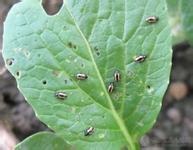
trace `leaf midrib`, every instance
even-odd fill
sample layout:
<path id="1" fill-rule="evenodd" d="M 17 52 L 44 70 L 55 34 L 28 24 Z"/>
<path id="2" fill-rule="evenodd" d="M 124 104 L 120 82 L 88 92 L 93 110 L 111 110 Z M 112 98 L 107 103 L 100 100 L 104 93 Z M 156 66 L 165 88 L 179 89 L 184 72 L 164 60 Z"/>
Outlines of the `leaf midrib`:
<path id="1" fill-rule="evenodd" d="M 91 58 L 91 60 L 97 73 L 97 75 L 104 91 L 105 93 L 105 95 L 108 101 L 111 112 L 116 121 L 122 132 L 125 138 L 129 145 L 129 147 L 133 150 L 135 150 L 135 146 L 133 144 L 132 139 L 122 119 L 117 113 L 115 109 L 111 99 L 106 89 L 106 87 L 103 80 L 98 68 L 98 67 L 95 62 L 91 49 L 91 48 L 88 42 L 80 28 L 78 24 L 77 24 L 75 19 L 67 6 L 67 4 L 65 0 L 64 1 L 63 7 L 65 7 L 72 19 L 73 20 L 76 27 L 78 31 L 82 37 L 85 43 L 88 50 L 89 54 Z"/>

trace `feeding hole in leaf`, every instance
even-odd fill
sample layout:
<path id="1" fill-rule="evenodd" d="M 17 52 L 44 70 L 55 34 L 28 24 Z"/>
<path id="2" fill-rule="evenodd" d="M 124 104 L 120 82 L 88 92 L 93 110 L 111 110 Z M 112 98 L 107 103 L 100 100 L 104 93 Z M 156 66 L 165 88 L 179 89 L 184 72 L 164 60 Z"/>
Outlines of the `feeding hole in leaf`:
<path id="1" fill-rule="evenodd" d="M 53 15 L 57 14 L 60 10 L 63 4 L 63 0 L 59 0 L 55 1 L 51 0 L 42 0 L 42 5 L 45 11 L 48 15 Z"/>
<path id="2" fill-rule="evenodd" d="M 64 80 L 65 84 L 69 83 L 68 82 L 68 80 Z"/>
<path id="3" fill-rule="evenodd" d="M 15 58 L 8 58 L 10 59 L 6 59 L 6 64 L 10 66 L 13 65 L 14 59 Z"/>
<path id="4" fill-rule="evenodd" d="M 18 77 L 20 76 L 20 72 L 18 70 L 16 73 L 17 78 Z"/>
<path id="5" fill-rule="evenodd" d="M 154 90 L 154 88 L 153 88 L 149 85 L 147 85 L 147 92 L 150 94 L 152 94 Z"/>
<path id="6" fill-rule="evenodd" d="M 77 46 L 71 42 L 68 43 L 69 48 L 77 49 Z"/>
<path id="7" fill-rule="evenodd" d="M 81 67 L 84 68 L 85 66 L 85 64 L 81 63 Z"/>
<path id="8" fill-rule="evenodd" d="M 150 89 L 152 87 L 149 85 L 147 85 L 147 89 Z"/>
<path id="9" fill-rule="evenodd" d="M 94 47 L 94 50 L 97 56 L 100 56 L 100 51 L 98 47 Z"/>
<path id="10" fill-rule="evenodd" d="M 41 54 L 37 54 L 38 57 L 41 57 Z"/>
<path id="11" fill-rule="evenodd" d="M 98 55 L 96 56 L 100 56 L 100 52 L 95 53 Z"/>
<path id="12" fill-rule="evenodd" d="M 167 9 L 166 7 L 163 7 L 163 11 Z"/>
<path id="13" fill-rule="evenodd" d="M 63 26 L 63 29 L 66 30 L 68 28 L 65 26 Z"/>
<path id="14" fill-rule="evenodd" d="M 30 57 L 30 52 L 26 50 L 27 51 L 24 51 L 26 57 Z"/>
<path id="15" fill-rule="evenodd" d="M 44 79 L 42 82 L 43 85 L 46 85 L 47 83 L 46 79 L 45 81 Z"/>

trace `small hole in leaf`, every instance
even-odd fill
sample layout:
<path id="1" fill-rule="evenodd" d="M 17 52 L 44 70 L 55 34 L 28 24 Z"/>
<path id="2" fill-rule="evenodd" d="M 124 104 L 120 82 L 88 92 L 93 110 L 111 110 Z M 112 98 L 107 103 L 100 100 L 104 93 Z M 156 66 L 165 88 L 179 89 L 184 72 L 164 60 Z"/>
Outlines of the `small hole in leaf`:
<path id="1" fill-rule="evenodd" d="M 98 55 L 96 56 L 100 56 L 100 52 L 95 53 Z"/>
<path id="2" fill-rule="evenodd" d="M 72 48 L 77 49 L 77 46 L 75 45 L 74 44 Z"/>
<path id="3" fill-rule="evenodd" d="M 69 48 L 77 49 L 77 46 L 71 42 L 69 42 L 68 45 Z"/>
<path id="4" fill-rule="evenodd" d="M 10 66 L 13 65 L 14 59 L 12 58 L 8 58 L 10 59 L 6 59 L 6 64 Z"/>
<path id="5" fill-rule="evenodd" d="M 25 51 L 25 55 L 29 57 L 30 56 L 30 52 L 29 51 Z"/>
<path id="6" fill-rule="evenodd" d="M 151 89 L 151 86 L 149 85 L 146 86 L 148 87 L 146 88 Z"/>
<path id="7" fill-rule="evenodd" d="M 67 84 L 69 82 L 66 80 L 64 80 L 65 84 Z"/>
<path id="8" fill-rule="evenodd" d="M 42 5 L 44 9 L 48 15 L 53 15 L 57 14 L 60 10 L 63 4 L 63 0 L 42 0 Z"/>
<path id="9" fill-rule="evenodd" d="M 150 95 L 151 94 L 154 92 L 154 88 L 152 86 L 148 85 L 147 86 L 147 91 Z"/>
<path id="10" fill-rule="evenodd" d="M 81 67 L 84 68 L 85 66 L 85 64 L 81 63 Z"/>
<path id="11" fill-rule="evenodd" d="M 97 56 L 100 56 L 100 51 L 98 47 L 94 47 L 94 50 Z"/>
<path id="12" fill-rule="evenodd" d="M 98 47 L 94 47 L 94 49 L 95 51 L 99 51 Z"/>
<path id="13" fill-rule="evenodd" d="M 70 42 L 69 41 L 68 45 L 71 49 L 73 46 L 74 45 Z"/>
<path id="14" fill-rule="evenodd" d="M 16 73 L 17 78 L 18 77 L 20 76 L 20 72 L 18 70 Z"/>
<path id="15" fill-rule="evenodd" d="M 41 82 L 45 85 L 48 83 L 46 82 L 48 81 L 44 80 Z"/>

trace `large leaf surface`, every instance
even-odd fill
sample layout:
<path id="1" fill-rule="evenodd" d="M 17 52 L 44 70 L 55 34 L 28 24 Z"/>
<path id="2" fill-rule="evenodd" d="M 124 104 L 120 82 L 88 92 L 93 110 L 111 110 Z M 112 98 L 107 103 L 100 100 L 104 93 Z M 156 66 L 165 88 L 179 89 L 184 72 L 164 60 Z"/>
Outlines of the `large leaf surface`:
<path id="1" fill-rule="evenodd" d="M 161 107 L 161 101 L 167 87 L 168 83 L 171 65 L 171 48 L 170 32 L 167 20 L 167 10 L 165 1 L 161 0 L 91 0 L 70 0 L 64 1 L 64 4 L 59 13 L 53 16 L 48 16 L 43 9 L 39 0 L 26 0 L 14 6 L 7 17 L 5 24 L 3 48 L 3 56 L 11 73 L 16 77 L 19 88 L 34 109 L 41 121 L 45 123 L 58 134 L 70 142 L 76 145 L 79 150 L 101 149 L 118 150 L 126 145 L 130 145 L 132 150 L 134 148 L 131 143 L 132 139 L 138 137 L 148 131 L 154 123 Z M 107 88 L 111 81 L 112 83 L 114 72 L 118 70 L 121 75 L 121 81 L 115 83 L 115 89 L 112 93 L 108 93 Z M 56 98 L 54 94 L 58 91 L 63 91 L 67 93 L 68 97 L 63 101 Z M 154 24 L 149 24 L 144 20 L 151 15 L 159 17 L 159 21 Z M 78 73 L 87 73 L 88 79 L 83 81 L 79 81 L 74 77 Z M 134 62 L 134 58 L 140 55 L 146 55 L 147 59 L 142 63 L 138 63 Z M 93 135 L 89 136 L 84 136 L 84 130 L 91 126 L 95 128 Z"/>
<path id="2" fill-rule="evenodd" d="M 35 134 L 31 136 L 26 139 L 21 143 L 16 146 L 15 150 L 73 150 L 71 146 L 66 143 L 63 139 L 57 136 L 53 133 L 47 132 L 42 132 Z"/>

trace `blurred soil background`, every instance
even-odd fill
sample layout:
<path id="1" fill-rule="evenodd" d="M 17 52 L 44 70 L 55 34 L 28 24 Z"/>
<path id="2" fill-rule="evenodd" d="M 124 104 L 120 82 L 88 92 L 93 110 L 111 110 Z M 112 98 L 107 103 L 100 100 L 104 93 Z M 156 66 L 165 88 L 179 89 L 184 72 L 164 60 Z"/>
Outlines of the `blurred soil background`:
<path id="1" fill-rule="evenodd" d="M 154 128 L 141 139 L 141 144 L 142 150 L 193 150 L 193 48 L 189 45 L 187 43 L 183 43 L 174 47 L 173 65 L 170 85 L 164 99 L 162 109 Z M 14 145 L 20 141 L 24 139 L 30 135 L 43 130 L 48 130 L 47 127 L 36 118 L 34 113 L 30 106 L 25 102 L 24 98 L 17 89 L 16 84 L 14 79 L 6 69 L 5 69 L 3 60 L 1 55 L 2 43 L 3 23 L 7 14 L 7 13 L 14 3 L 18 2 L 18 0 L 0 0 L 0 150 L 9 150 L 13 149 Z M 44 4 L 50 14 L 55 13 L 61 4 L 61 0 L 48 0 L 44 2 Z"/>

